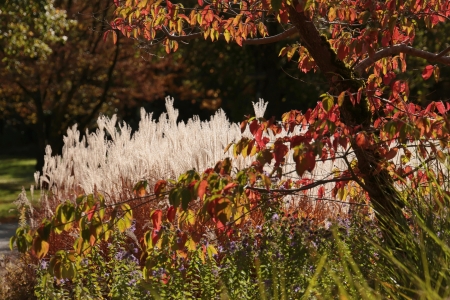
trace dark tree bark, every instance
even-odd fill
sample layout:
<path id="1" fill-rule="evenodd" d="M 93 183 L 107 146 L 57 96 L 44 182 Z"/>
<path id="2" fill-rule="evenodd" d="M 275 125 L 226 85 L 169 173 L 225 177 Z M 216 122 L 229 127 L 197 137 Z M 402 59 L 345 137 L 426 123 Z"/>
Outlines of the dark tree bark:
<path id="1" fill-rule="evenodd" d="M 390 242 L 393 246 L 397 245 L 393 232 L 404 231 L 409 229 L 402 211 L 402 202 L 394 186 L 394 182 L 386 169 L 376 173 L 376 167 L 381 159 L 377 153 L 370 149 L 364 149 L 358 146 L 354 140 L 351 143 L 358 161 L 358 166 L 359 174 L 363 180 L 360 184 L 369 195 L 371 203 L 384 234 L 384 238 Z M 358 92 L 359 88 L 363 87 L 363 81 L 358 80 L 354 73 L 354 71 L 339 60 L 324 36 L 321 36 L 314 24 L 303 12 L 297 12 L 292 6 L 288 6 L 290 17 L 293 24 L 297 29 L 303 46 L 306 47 L 321 71 L 329 81 L 331 87 L 330 92 L 336 96 L 342 92 L 347 90 L 352 93 Z M 343 104 L 340 108 L 341 121 L 348 126 L 358 127 L 361 131 L 370 131 L 370 124 L 372 116 L 367 99 L 361 99 L 361 103 L 353 105 L 348 97 L 346 97 Z"/>

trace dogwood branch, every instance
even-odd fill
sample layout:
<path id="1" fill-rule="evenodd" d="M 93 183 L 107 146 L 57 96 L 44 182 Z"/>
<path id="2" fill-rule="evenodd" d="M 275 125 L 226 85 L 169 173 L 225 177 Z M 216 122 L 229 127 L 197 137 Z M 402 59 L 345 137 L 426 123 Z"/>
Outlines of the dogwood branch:
<path id="1" fill-rule="evenodd" d="M 296 189 L 272 189 L 268 190 L 263 188 L 259 188 L 248 186 L 244 188 L 248 189 L 264 193 L 275 193 L 273 192 L 288 194 L 295 193 L 301 191 L 308 190 L 313 188 L 327 183 L 336 182 L 355 180 L 356 179 L 352 176 L 353 177 L 344 177 L 329 179 L 319 180 L 310 184 L 308 184 Z"/>
<path id="2" fill-rule="evenodd" d="M 263 38 L 259 38 L 243 40 L 243 45 L 258 45 L 274 43 L 282 40 L 296 33 L 295 27 L 292 27 L 277 35 L 276 35 Z M 202 32 L 191 34 L 180 36 L 171 35 L 167 28 L 164 26 L 162 26 L 162 32 L 166 35 L 168 39 L 178 41 L 186 41 L 194 39 L 204 37 Z M 224 38 L 224 34 L 220 34 L 220 38 Z"/>
<path id="3" fill-rule="evenodd" d="M 394 45 L 390 47 L 385 48 L 375 53 L 372 57 L 368 57 L 356 65 L 354 69 L 357 73 L 361 75 L 365 69 L 369 67 L 377 61 L 383 58 L 398 54 L 403 53 L 428 60 L 430 62 L 441 63 L 446 65 L 450 65 L 450 57 L 444 55 L 450 51 L 450 47 L 449 47 L 437 54 L 422 50 L 414 48 L 405 44 L 400 44 L 398 45 Z"/>

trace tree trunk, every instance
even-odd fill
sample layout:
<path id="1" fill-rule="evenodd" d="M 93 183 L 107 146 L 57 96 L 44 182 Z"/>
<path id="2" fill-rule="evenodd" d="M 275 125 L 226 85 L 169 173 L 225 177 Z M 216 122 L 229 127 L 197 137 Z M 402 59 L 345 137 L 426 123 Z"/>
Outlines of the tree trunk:
<path id="1" fill-rule="evenodd" d="M 393 246 L 399 245 L 395 240 L 398 232 L 406 232 L 409 228 L 402 211 L 402 202 L 397 191 L 394 186 L 394 181 L 387 171 L 376 172 L 376 167 L 381 159 L 374 150 L 360 148 L 353 139 L 351 144 L 358 162 L 359 173 L 364 182 L 363 187 L 368 193 L 374 210 L 386 240 Z M 288 6 L 291 22 L 298 29 L 303 47 L 307 48 L 319 68 L 331 83 L 331 93 L 336 96 L 345 90 L 355 94 L 364 85 L 363 81 L 358 80 L 351 69 L 338 59 L 336 54 L 325 37 L 320 35 L 313 22 L 302 12 L 298 12 L 291 6 Z M 367 99 L 361 99 L 360 103 L 353 105 L 347 96 L 340 108 L 341 121 L 348 126 L 359 126 L 361 131 L 369 131 L 372 117 Z"/>

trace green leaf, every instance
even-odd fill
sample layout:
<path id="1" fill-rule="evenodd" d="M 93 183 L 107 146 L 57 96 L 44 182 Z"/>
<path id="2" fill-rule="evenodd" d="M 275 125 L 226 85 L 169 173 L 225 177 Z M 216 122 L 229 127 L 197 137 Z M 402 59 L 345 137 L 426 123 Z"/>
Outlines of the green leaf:
<path id="1" fill-rule="evenodd" d="M 127 226 L 127 222 L 123 219 L 122 218 L 120 219 L 116 222 L 116 225 L 119 231 L 122 232 L 126 231 L 126 229 L 130 227 Z"/>
<path id="2" fill-rule="evenodd" d="M 85 201 L 86 197 L 85 195 L 79 195 L 76 199 L 76 204 L 79 205 L 84 201 Z"/>
<path id="3" fill-rule="evenodd" d="M 125 203 L 126 204 L 122 204 L 121 207 L 122 211 L 124 212 L 124 216 L 123 217 L 129 220 L 132 220 L 133 218 L 132 210 L 129 204 Z"/>
<path id="4" fill-rule="evenodd" d="M 322 105 L 326 112 L 329 112 L 332 108 L 334 105 L 334 100 L 332 96 L 328 94 L 326 94 L 326 95 L 322 100 Z"/>
<path id="5" fill-rule="evenodd" d="M 207 247 L 207 252 L 210 259 L 212 259 L 214 254 L 218 254 L 217 250 L 215 248 L 212 244 L 209 244 Z"/>
<path id="6" fill-rule="evenodd" d="M 9 247 L 12 252 L 13 248 L 13 247 L 16 240 L 16 236 L 12 236 L 10 239 L 9 243 Z"/>
<path id="7" fill-rule="evenodd" d="M 227 30 L 224 31 L 224 36 L 227 43 L 229 43 L 230 39 L 231 39 L 231 35 L 229 31 Z"/>
<path id="8" fill-rule="evenodd" d="M 343 91 L 343 93 L 342 91 L 338 97 L 338 106 L 341 107 L 343 105 L 345 98 L 346 91 Z"/>
<path id="9" fill-rule="evenodd" d="M 191 193 L 188 188 L 183 188 L 181 191 L 181 202 L 182 208 L 183 210 L 187 210 L 189 204 L 192 199 Z"/>
<path id="10" fill-rule="evenodd" d="M 67 279 L 71 279 L 75 277 L 76 272 L 75 267 L 73 263 L 67 263 L 67 262 L 62 264 L 62 270 L 61 272 L 62 278 Z"/>
<path id="11" fill-rule="evenodd" d="M 41 238 L 43 237 L 37 236 L 33 241 L 32 249 L 32 253 L 39 259 L 41 259 L 48 253 L 49 249 L 49 243 L 45 240 Z"/>
<path id="12" fill-rule="evenodd" d="M 306 5 L 305 3 L 304 11 L 306 11 L 314 4 L 314 0 L 307 0 Z"/>
<path id="13" fill-rule="evenodd" d="M 94 196 L 93 194 L 89 194 L 87 197 L 87 203 L 89 208 L 93 208 L 91 207 L 94 206 L 96 201 L 95 200 Z"/>
<path id="14" fill-rule="evenodd" d="M 185 211 L 182 211 L 178 219 L 179 228 L 180 226 L 181 228 L 183 224 L 190 225 L 194 225 L 196 220 L 195 215 L 195 213 L 191 210 L 189 209 Z"/>
<path id="15" fill-rule="evenodd" d="M 235 142 L 232 142 L 228 144 L 224 149 L 224 155 L 234 143 Z"/>
<path id="16" fill-rule="evenodd" d="M 181 188 L 173 188 L 169 193 L 169 201 L 170 205 L 174 206 L 175 208 L 179 207 L 179 206 L 181 202 L 180 192 Z"/>

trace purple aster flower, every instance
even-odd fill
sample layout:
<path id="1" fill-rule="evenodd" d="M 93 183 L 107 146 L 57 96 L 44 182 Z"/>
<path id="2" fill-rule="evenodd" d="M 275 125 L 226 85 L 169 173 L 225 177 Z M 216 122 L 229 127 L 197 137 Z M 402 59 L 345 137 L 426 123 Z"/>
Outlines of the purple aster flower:
<path id="1" fill-rule="evenodd" d="M 136 220 L 133 219 L 132 224 L 129 229 L 130 231 L 135 232 L 136 228 Z"/>
<path id="2" fill-rule="evenodd" d="M 44 260 L 43 259 L 40 263 L 40 265 L 41 269 L 46 270 L 48 266 L 48 262 Z"/>
<path id="3" fill-rule="evenodd" d="M 234 241 L 230 242 L 229 248 L 231 252 L 232 252 L 236 251 L 237 247 L 236 249 L 236 245 Z"/>
<path id="4" fill-rule="evenodd" d="M 137 281 L 135 280 L 137 279 L 131 279 L 128 283 L 129 286 L 135 286 Z"/>

